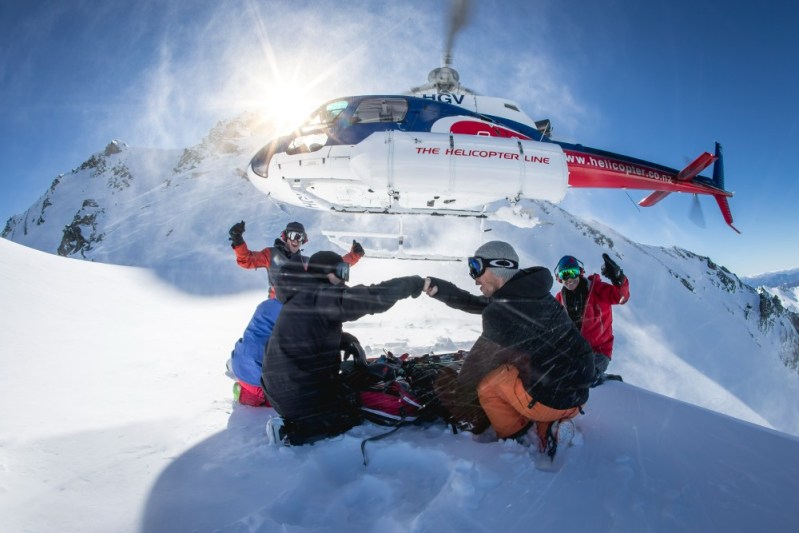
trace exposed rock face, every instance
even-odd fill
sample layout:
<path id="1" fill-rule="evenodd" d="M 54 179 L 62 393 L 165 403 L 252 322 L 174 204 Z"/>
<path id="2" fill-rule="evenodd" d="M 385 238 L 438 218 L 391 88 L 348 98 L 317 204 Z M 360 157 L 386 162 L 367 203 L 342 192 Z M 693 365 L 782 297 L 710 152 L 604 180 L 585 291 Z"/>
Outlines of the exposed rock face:
<path id="1" fill-rule="evenodd" d="M 83 203 L 80 209 L 75 215 L 73 221 L 63 229 L 63 236 L 57 251 L 58 255 L 69 256 L 80 254 L 81 258 L 86 258 L 86 252 L 90 251 L 103 240 L 104 234 L 98 230 L 99 223 L 98 218 L 102 216 L 105 210 L 99 207 L 95 200 L 87 199 Z"/>

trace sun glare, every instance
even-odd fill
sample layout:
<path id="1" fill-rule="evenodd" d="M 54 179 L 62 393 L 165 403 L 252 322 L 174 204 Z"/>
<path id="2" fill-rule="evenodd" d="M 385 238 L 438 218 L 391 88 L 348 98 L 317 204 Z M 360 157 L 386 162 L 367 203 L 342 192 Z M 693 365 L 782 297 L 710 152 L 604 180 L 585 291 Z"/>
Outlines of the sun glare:
<path id="1" fill-rule="evenodd" d="M 297 85 L 283 84 L 274 86 L 267 90 L 265 97 L 266 105 L 266 111 L 268 119 L 273 121 L 278 131 L 283 132 L 298 127 L 321 102 L 319 99 L 303 88 Z"/>

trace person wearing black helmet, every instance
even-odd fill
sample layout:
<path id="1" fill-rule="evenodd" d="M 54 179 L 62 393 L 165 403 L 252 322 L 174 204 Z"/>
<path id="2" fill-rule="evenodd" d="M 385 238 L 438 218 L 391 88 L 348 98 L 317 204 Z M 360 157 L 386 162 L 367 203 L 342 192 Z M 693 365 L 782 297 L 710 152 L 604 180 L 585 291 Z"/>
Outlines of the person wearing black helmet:
<path id="1" fill-rule="evenodd" d="M 606 254 L 602 254 L 604 262 L 600 272 L 612 283 L 604 283 L 596 273 L 586 277 L 583 263 L 573 256 L 567 255 L 561 258 L 554 270 L 556 278 L 563 287 L 556 295 L 557 301 L 561 303 L 581 333 L 591 345 L 593 351 L 596 370 L 596 380 L 594 385 L 601 384 L 607 375 L 606 371 L 612 357 L 614 338 L 612 324 L 612 305 L 623 305 L 630 299 L 629 280 L 617 263 Z"/>
<path id="2" fill-rule="evenodd" d="M 301 247 L 309 241 L 303 224 L 295 221 L 288 223 L 273 246 L 256 252 L 250 251 L 244 240 L 245 222 L 241 221 L 233 225 L 229 231 L 229 238 L 239 266 L 249 269 L 266 268 L 270 286 L 268 298 L 258 305 L 242 335 L 235 344 L 228 362 L 228 369 L 237 378 L 234 387 L 234 400 L 245 405 L 269 407 L 260 384 L 264 351 L 283 303 L 276 298 L 275 273 L 283 266 L 292 262 L 305 266 L 308 258 L 301 253 Z M 342 260 L 350 265 L 356 264 L 365 254 L 363 247 L 354 240 L 351 250 Z"/>
<path id="3" fill-rule="evenodd" d="M 267 425 L 269 443 L 297 445 L 309 443 L 342 433 L 360 422 L 354 395 L 348 392 L 339 375 L 342 323 L 356 320 L 364 315 L 385 312 L 401 299 L 419 296 L 425 281 L 419 275 L 396 278 L 373 285 L 347 286 L 350 265 L 334 252 L 320 251 L 310 256 L 307 271 L 293 264 L 280 269 L 277 280 L 278 296 L 285 302 L 275 324 L 265 355 L 261 382 L 266 396 L 281 418 L 271 418 Z"/>
<path id="4" fill-rule="evenodd" d="M 279 238 L 275 239 L 273 246 L 265 248 L 259 251 L 251 251 L 244 240 L 245 222 L 241 221 L 232 226 L 229 231 L 229 238 L 236 257 L 237 264 L 242 268 L 251 269 L 266 268 L 270 285 L 269 299 L 275 297 L 273 273 L 288 261 L 299 261 L 306 264 L 308 257 L 301 255 L 301 247 L 308 242 L 308 236 L 302 223 L 296 221 L 288 223 Z M 354 266 L 365 253 L 363 247 L 354 239 L 350 252 L 345 255 L 343 261 Z"/>

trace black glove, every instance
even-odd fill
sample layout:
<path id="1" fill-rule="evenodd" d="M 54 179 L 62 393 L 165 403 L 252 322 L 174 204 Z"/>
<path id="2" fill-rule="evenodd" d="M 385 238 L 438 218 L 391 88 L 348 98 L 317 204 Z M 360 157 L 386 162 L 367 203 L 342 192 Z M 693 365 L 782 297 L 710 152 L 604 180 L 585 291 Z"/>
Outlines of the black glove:
<path id="1" fill-rule="evenodd" d="M 401 299 L 409 296 L 415 298 L 417 298 L 422 292 L 424 285 L 424 279 L 417 275 L 416 275 L 395 278 L 384 283 L 391 284 L 389 285 L 395 287 L 395 294 Z"/>
<path id="2" fill-rule="evenodd" d="M 353 240 L 353 243 L 350 251 L 359 257 L 363 257 L 365 255 L 365 251 L 361 244 L 359 243 L 355 240 Z"/>
<path id="3" fill-rule="evenodd" d="M 357 338 L 353 335 L 343 331 L 342 334 L 339 348 L 342 355 L 342 361 L 346 361 L 351 356 L 357 366 L 365 366 L 367 365 L 365 352 Z"/>
<path id="4" fill-rule="evenodd" d="M 606 254 L 602 254 L 604 262 L 603 266 L 601 268 L 601 272 L 613 285 L 620 286 L 624 280 L 624 274 L 622 269 Z"/>
<path id="5" fill-rule="evenodd" d="M 245 221 L 241 221 L 235 224 L 230 228 L 229 232 L 231 244 L 234 248 L 244 243 L 243 236 L 242 236 L 245 230 Z"/>
<path id="6" fill-rule="evenodd" d="M 410 296 L 413 298 L 417 298 L 421 293 L 424 287 L 425 282 L 423 277 L 418 276 L 409 276 L 408 278 L 411 285 L 411 291 Z"/>
<path id="7" fill-rule="evenodd" d="M 390 300 L 394 302 L 409 297 L 417 298 L 420 295 L 424 285 L 424 279 L 417 275 L 389 279 L 377 285 L 378 294 L 382 293 L 380 298 L 386 301 Z"/>

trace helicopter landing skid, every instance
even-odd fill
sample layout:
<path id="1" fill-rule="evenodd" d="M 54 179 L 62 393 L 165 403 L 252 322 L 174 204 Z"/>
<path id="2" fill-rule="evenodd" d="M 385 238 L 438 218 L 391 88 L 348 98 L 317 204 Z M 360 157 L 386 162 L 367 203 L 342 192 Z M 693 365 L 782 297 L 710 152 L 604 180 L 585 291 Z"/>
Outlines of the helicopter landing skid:
<path id="1" fill-rule="evenodd" d="M 367 257 L 371 259 L 389 259 L 435 261 L 447 261 L 458 262 L 463 261 L 463 257 L 413 251 L 406 248 L 405 244 L 406 234 L 400 233 L 363 232 L 322 230 L 322 234 L 332 243 L 341 249 L 349 250 L 353 240 L 359 240 L 367 250 Z"/>

